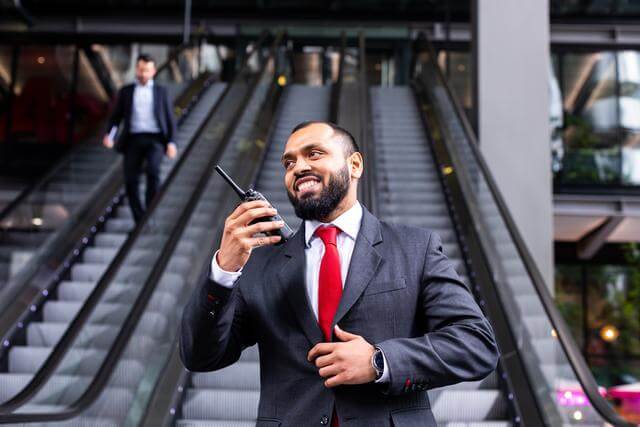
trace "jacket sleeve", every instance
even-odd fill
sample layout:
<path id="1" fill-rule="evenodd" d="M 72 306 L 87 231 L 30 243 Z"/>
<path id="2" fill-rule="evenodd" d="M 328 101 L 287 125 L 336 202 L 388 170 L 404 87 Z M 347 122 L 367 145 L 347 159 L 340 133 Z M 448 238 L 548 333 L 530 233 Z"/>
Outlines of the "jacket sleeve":
<path id="1" fill-rule="evenodd" d="M 177 133 L 176 130 L 176 125 L 174 112 L 173 105 L 172 101 L 169 96 L 168 92 L 165 88 L 164 92 L 165 108 L 164 107 L 167 123 L 167 143 L 171 142 L 175 142 L 175 138 Z"/>
<path id="2" fill-rule="evenodd" d="M 484 378 L 496 368 L 499 355 L 492 328 L 467 288 L 457 274 L 452 264 L 444 254 L 440 237 L 432 232 L 428 241 L 420 299 L 422 314 L 424 335 L 418 337 L 392 339 L 376 344 L 384 353 L 390 376 L 385 392 L 392 395 L 396 395 L 444 386 L 464 381 L 478 380 Z"/>
<path id="3" fill-rule="evenodd" d="M 193 293 L 183 312 L 181 327 L 180 354 L 185 367 L 191 371 L 210 371 L 220 369 L 233 363 L 238 360 L 243 349 L 257 343 L 248 315 L 247 306 L 242 294 L 240 281 L 231 289 L 226 288 L 212 281 L 208 274 Z"/>
<path id="4" fill-rule="evenodd" d="M 108 121 L 105 133 L 108 134 L 114 126 L 119 126 L 124 117 L 124 98 L 123 93 L 126 86 L 119 90 L 117 96 L 114 109 Z"/>

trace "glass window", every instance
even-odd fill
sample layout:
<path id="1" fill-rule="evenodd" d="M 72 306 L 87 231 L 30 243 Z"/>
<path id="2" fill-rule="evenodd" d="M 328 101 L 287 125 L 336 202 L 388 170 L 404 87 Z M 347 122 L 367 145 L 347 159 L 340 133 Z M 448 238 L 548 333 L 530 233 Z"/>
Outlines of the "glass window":
<path id="1" fill-rule="evenodd" d="M 594 53 L 567 53 L 559 57 L 560 82 L 563 99 L 563 108 L 565 113 L 563 139 L 564 143 L 562 166 L 559 171 L 562 184 L 615 184 L 620 182 L 620 150 L 618 129 L 619 115 L 617 105 L 616 58 L 613 52 L 598 52 Z"/>
<path id="2" fill-rule="evenodd" d="M 75 91 L 75 98 L 73 102 L 75 110 L 73 140 L 74 143 L 90 141 L 98 142 L 100 134 L 104 131 L 105 123 L 109 110 L 109 96 L 103 84 L 97 75 L 94 67 L 91 63 L 84 50 L 79 50 L 78 55 L 78 68 L 77 85 Z"/>
<path id="3" fill-rule="evenodd" d="M 0 144 L 5 142 L 6 136 L 7 116 L 9 105 L 11 86 L 11 75 L 12 61 L 13 47 L 5 46 L 0 46 Z"/>
<path id="4" fill-rule="evenodd" d="M 587 318 L 588 338 L 587 349 L 590 354 L 597 355 L 634 353 L 640 354 L 638 345 L 639 331 L 630 321 L 632 317 L 637 317 L 637 308 L 627 306 L 630 285 L 629 278 L 629 271 L 626 267 L 610 266 L 594 266 L 587 268 L 587 280 L 586 284 L 588 309 Z"/>
<path id="5" fill-rule="evenodd" d="M 555 276 L 555 298 L 559 309 L 572 332 L 576 341 L 582 349 L 584 346 L 584 336 L 583 332 L 584 308 L 582 288 L 582 269 L 578 266 L 557 265 Z"/>
<path id="6" fill-rule="evenodd" d="M 571 330 L 576 341 L 580 345 L 599 384 L 605 386 L 610 386 L 640 382 L 640 269 L 631 265 L 566 265 L 558 264 L 556 268 L 555 277 L 556 303 Z"/>
<path id="7" fill-rule="evenodd" d="M 617 53 L 620 94 L 618 105 L 620 116 L 622 163 L 622 184 L 640 185 L 640 70 L 640 52 L 634 51 L 623 51 Z"/>
<path id="8" fill-rule="evenodd" d="M 447 76 L 447 59 L 449 60 L 448 67 L 448 80 L 451 88 L 454 94 L 465 111 L 469 120 L 472 120 L 473 100 L 473 82 L 471 53 L 467 51 L 443 51 L 438 52 L 438 63 L 443 73 Z"/>
<path id="9" fill-rule="evenodd" d="M 67 140 L 70 113 L 68 100 L 70 95 L 75 46 L 58 45 L 60 46 L 24 46 L 20 48 L 15 86 L 15 95 L 12 108 L 12 121 L 10 129 L 11 139 L 16 142 L 31 142 L 41 144 L 65 144 Z"/>

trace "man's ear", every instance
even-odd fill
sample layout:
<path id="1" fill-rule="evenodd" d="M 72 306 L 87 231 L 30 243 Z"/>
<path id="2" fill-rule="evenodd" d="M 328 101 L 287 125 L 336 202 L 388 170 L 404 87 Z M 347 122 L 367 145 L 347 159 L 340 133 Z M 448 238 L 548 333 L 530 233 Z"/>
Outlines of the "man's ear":
<path id="1" fill-rule="evenodd" d="M 354 178 L 358 179 L 362 177 L 363 171 L 363 158 L 360 152 L 355 152 L 349 156 L 348 161 L 350 168 L 350 172 L 351 178 Z"/>

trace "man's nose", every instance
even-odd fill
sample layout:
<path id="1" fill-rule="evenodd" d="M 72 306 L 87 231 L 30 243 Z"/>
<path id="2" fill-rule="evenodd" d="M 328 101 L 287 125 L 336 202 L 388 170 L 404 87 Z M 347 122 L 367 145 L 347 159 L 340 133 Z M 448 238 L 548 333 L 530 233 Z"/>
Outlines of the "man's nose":
<path id="1" fill-rule="evenodd" d="M 297 159 L 293 170 L 294 174 L 294 176 L 299 174 L 303 172 L 309 171 L 311 169 L 309 165 L 305 160 L 304 158 L 301 158 Z"/>

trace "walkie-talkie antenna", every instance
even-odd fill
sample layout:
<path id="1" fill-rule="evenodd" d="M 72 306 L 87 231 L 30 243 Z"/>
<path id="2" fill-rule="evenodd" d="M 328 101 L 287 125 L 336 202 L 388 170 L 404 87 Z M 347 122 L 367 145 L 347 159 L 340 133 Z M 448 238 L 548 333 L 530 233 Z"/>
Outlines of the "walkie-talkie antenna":
<path id="1" fill-rule="evenodd" d="M 246 194 L 246 192 L 239 187 L 227 174 L 219 165 L 215 165 L 215 170 L 225 179 L 238 195 L 242 198 L 244 198 Z"/>

